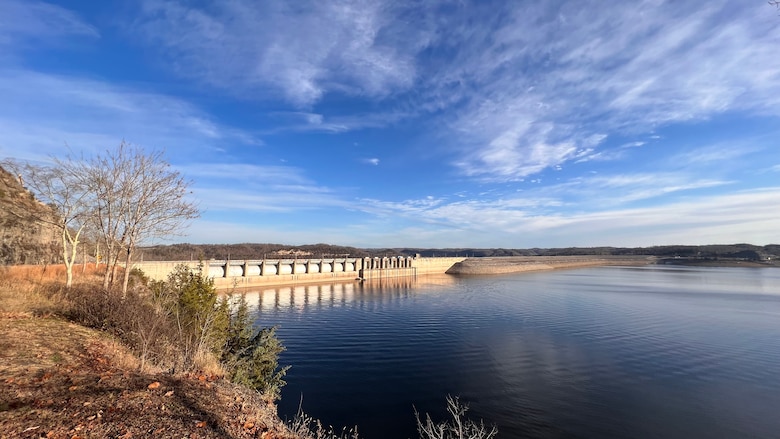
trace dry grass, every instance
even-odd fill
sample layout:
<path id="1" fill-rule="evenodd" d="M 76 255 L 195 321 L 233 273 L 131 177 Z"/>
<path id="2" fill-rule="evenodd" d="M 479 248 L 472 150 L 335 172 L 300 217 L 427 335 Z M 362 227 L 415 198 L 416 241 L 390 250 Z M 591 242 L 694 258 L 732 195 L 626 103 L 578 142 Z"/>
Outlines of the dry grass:
<path id="1" fill-rule="evenodd" d="M 128 350 L 126 345 L 114 339 L 107 339 L 103 344 L 103 351 L 105 355 L 112 359 L 112 362 L 115 367 L 122 370 L 141 370 L 141 363 L 139 357 Z M 147 364 L 141 372 L 154 373 L 162 373 L 160 369 Z"/>
<path id="2" fill-rule="evenodd" d="M 64 283 L 66 276 L 65 266 L 61 264 L 53 265 L 32 265 L 0 266 L 0 315 L 14 315 L 18 314 L 45 315 L 61 312 L 65 306 L 64 300 L 61 294 L 57 294 L 58 286 Z M 74 284 L 97 282 L 102 276 L 105 269 L 105 264 L 96 268 L 94 264 L 88 264 L 85 269 L 81 264 L 73 267 Z"/>
<path id="3" fill-rule="evenodd" d="M 21 284 L 42 285 L 55 282 L 64 282 L 66 275 L 66 270 L 64 264 L 54 264 L 50 265 L 26 265 L 4 266 L 0 267 L 0 284 Z M 105 265 L 101 265 L 97 267 L 93 264 L 87 264 L 86 268 L 79 264 L 73 267 L 74 282 L 82 282 L 91 281 L 103 275 L 105 271 Z"/>
<path id="4" fill-rule="evenodd" d="M 36 276 L 29 270 L 19 270 L 20 267 L 0 267 L 0 316 L 29 315 L 43 315 L 53 313 L 61 307 L 58 300 L 43 292 L 37 284 L 30 280 L 30 276 Z"/>
<path id="5" fill-rule="evenodd" d="M 226 372 L 222 365 L 216 357 L 216 356 L 207 352 L 199 351 L 195 353 L 194 364 L 195 370 L 200 371 L 203 375 L 215 377 L 226 377 Z"/>

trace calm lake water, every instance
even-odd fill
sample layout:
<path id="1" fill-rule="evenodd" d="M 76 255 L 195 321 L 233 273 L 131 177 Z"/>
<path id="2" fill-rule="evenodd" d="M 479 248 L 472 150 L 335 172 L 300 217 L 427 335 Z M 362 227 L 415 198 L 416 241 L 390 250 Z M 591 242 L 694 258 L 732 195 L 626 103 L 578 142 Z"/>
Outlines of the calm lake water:
<path id="1" fill-rule="evenodd" d="M 358 425 L 362 438 L 417 438 L 413 408 L 443 420 L 446 395 L 458 395 L 470 405 L 470 416 L 497 425 L 500 438 L 580 438 L 603 437 L 644 438 L 739 437 L 780 438 L 780 269 L 706 268 L 650 266 L 625 268 L 612 267 L 465 278 L 440 276 L 380 285 L 343 284 L 269 289 L 248 295 L 262 325 L 280 325 L 278 334 L 288 348 L 280 363 L 292 365 L 279 407 L 281 417 L 292 417 L 301 403 L 305 412 L 335 427 Z"/>

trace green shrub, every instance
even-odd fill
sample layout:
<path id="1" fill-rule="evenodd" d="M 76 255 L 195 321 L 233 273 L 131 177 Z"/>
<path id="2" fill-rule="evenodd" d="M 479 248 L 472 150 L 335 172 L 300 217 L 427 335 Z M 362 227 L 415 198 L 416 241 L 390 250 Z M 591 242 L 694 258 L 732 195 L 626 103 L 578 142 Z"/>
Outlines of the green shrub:
<path id="1" fill-rule="evenodd" d="M 177 265 L 166 281 L 156 281 L 151 283 L 152 296 L 157 312 L 165 314 L 174 329 L 174 341 L 178 348 L 178 358 L 173 368 L 185 371 L 193 369 L 197 357 L 206 353 L 219 356 L 225 341 L 225 326 L 227 315 L 216 306 L 218 297 L 213 280 L 202 276 L 202 267 L 195 271 L 184 265 Z"/>
<path id="2" fill-rule="evenodd" d="M 289 367 L 279 367 L 278 362 L 279 355 L 286 349 L 276 336 L 276 327 L 255 328 L 251 318 L 245 294 L 241 294 L 234 312 L 230 314 L 226 333 L 227 337 L 222 354 L 221 360 L 230 375 L 231 381 L 254 389 L 262 393 L 272 400 L 279 399 L 281 388 L 286 384 L 283 379 Z M 227 298 L 220 305 L 227 304 Z"/>
<path id="3" fill-rule="evenodd" d="M 184 265 L 178 265 L 168 277 L 167 281 L 152 283 L 153 300 L 158 304 L 158 308 L 167 314 L 176 331 L 176 343 L 180 351 L 179 367 L 185 370 L 191 369 L 198 354 L 209 353 L 218 358 L 232 382 L 257 390 L 272 400 L 279 399 L 281 389 L 285 384 L 283 379 L 289 367 L 279 367 L 278 360 L 280 354 L 285 349 L 277 337 L 275 327 L 256 329 L 244 294 L 240 295 L 231 311 L 232 295 L 225 296 L 219 301 L 213 280 L 202 276 L 202 267 L 195 271 Z"/>

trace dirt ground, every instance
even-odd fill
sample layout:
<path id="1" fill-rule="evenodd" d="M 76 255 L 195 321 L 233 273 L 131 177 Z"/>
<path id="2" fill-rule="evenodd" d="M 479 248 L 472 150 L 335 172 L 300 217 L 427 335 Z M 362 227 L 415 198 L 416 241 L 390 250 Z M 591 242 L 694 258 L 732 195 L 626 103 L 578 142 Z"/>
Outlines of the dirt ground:
<path id="1" fill-rule="evenodd" d="M 105 334 L 53 317 L 34 317 L 28 313 L 0 313 L 0 438 L 139 438 L 143 437 L 180 438 L 285 438 L 290 436 L 275 414 L 275 407 L 261 400 L 258 394 L 244 390 L 223 380 L 204 376 L 176 376 L 165 373 L 138 373 L 137 361 L 125 348 Z"/>

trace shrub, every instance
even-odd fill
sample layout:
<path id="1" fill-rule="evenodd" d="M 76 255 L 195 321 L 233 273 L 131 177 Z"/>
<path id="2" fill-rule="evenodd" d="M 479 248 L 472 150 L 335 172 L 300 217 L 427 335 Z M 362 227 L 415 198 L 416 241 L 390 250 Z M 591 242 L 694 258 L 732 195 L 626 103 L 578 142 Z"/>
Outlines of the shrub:
<path id="1" fill-rule="evenodd" d="M 435 424 L 427 413 L 424 422 L 420 419 L 419 413 L 415 410 L 415 414 L 418 432 L 421 439 L 490 439 L 496 436 L 498 431 L 495 426 L 487 428 L 482 420 L 478 423 L 465 417 L 468 407 L 467 405 L 461 404 L 458 397 L 447 396 L 447 410 L 453 419 Z"/>
<path id="2" fill-rule="evenodd" d="M 226 317 L 217 307 L 217 293 L 212 280 L 204 277 L 200 269 L 195 271 L 184 265 L 177 265 L 166 281 L 152 282 L 151 287 L 155 312 L 165 317 L 173 327 L 174 344 L 178 347 L 178 357 L 173 369 L 185 371 L 193 369 L 196 358 L 208 352 L 218 356 L 224 343 L 224 330 Z"/>
<path id="3" fill-rule="evenodd" d="M 182 265 L 176 267 L 165 282 L 152 282 L 153 299 L 159 313 L 165 314 L 175 330 L 175 344 L 179 346 L 180 356 L 177 366 L 185 370 L 193 369 L 196 359 L 210 354 L 219 359 L 232 381 L 256 390 L 271 400 L 278 399 L 284 383 L 283 378 L 288 368 L 278 366 L 279 354 L 285 350 L 276 335 L 276 327 L 256 329 L 251 317 L 245 295 L 240 295 L 235 307 L 235 311 L 231 311 L 232 296 L 228 295 L 219 300 L 213 280 L 202 276 L 202 269 L 192 270 L 186 266 Z"/>
<path id="4" fill-rule="evenodd" d="M 254 389 L 264 394 L 271 400 L 279 399 L 281 388 L 286 384 L 283 378 L 290 366 L 280 368 L 278 364 L 278 357 L 285 349 L 276 336 L 276 327 L 255 328 L 250 316 L 245 294 L 241 294 L 234 312 L 230 314 L 226 333 L 227 337 L 222 354 L 222 362 L 226 367 L 230 375 L 231 381 Z M 221 303 L 221 308 L 226 307 L 229 299 L 225 298 Z"/>

